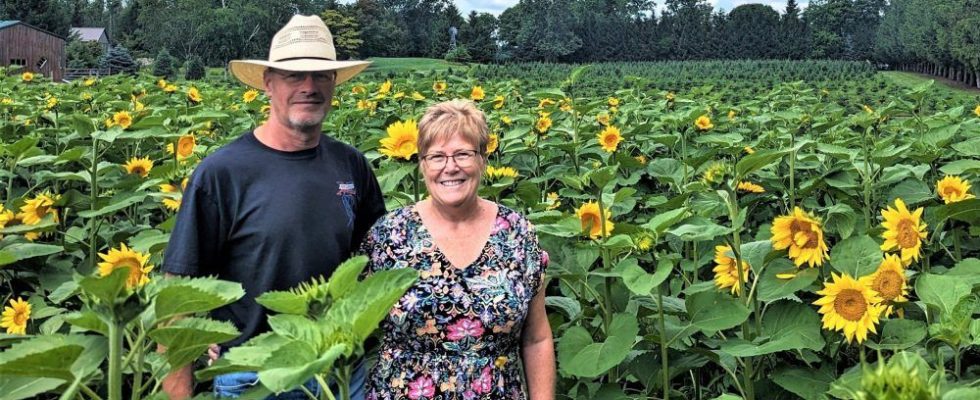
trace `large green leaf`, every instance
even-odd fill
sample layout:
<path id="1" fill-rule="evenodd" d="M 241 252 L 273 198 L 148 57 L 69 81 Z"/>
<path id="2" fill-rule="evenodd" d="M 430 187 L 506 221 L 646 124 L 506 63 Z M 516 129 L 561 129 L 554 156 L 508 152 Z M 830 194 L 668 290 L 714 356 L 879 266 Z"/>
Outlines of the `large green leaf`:
<path id="1" fill-rule="evenodd" d="M 303 316 L 284 314 L 282 315 L 276 315 L 268 317 L 268 322 L 272 330 L 283 337 L 308 343 L 318 349 L 323 341 L 322 334 L 315 322 Z"/>
<path id="2" fill-rule="evenodd" d="M 819 275 L 819 268 L 804 268 L 800 271 L 789 259 L 778 259 L 773 261 L 769 267 L 765 270 L 759 280 L 757 292 L 757 297 L 760 301 L 767 302 L 771 302 L 783 299 L 798 299 L 795 295 L 795 293 L 811 286 L 817 279 Z M 790 279 L 782 279 L 777 277 L 778 274 L 785 273 L 792 273 L 796 272 L 794 277 Z"/>
<path id="3" fill-rule="evenodd" d="M 648 273 L 640 266 L 635 258 L 630 257 L 623 260 L 615 267 L 616 271 L 621 274 L 622 279 L 629 290 L 636 295 L 645 296 L 650 295 L 653 288 L 661 284 L 668 276 L 672 268 L 671 260 L 662 258 L 658 264 L 655 273 L 652 274 Z"/>
<path id="4" fill-rule="evenodd" d="M 826 399 L 825 393 L 829 390 L 834 377 L 825 371 L 811 368 L 799 368 L 785 367 L 776 370 L 770 376 L 773 381 L 781 387 L 805 400 L 821 400 Z"/>
<path id="5" fill-rule="evenodd" d="M 742 260 L 749 263 L 750 267 L 753 271 L 759 271 L 764 267 L 766 256 L 773 251 L 772 243 L 768 240 L 763 240 L 741 244 L 741 254 Z"/>
<path id="6" fill-rule="evenodd" d="M 878 267 L 883 257 L 879 244 L 869 236 L 865 235 L 861 235 L 848 238 L 835 245 L 831 250 L 830 258 L 830 262 L 835 270 L 841 273 L 847 274 L 855 278 L 867 275 L 874 272 Z"/>
<path id="7" fill-rule="evenodd" d="M 565 312 L 569 320 L 575 321 L 581 315 L 582 311 L 581 305 L 577 299 L 560 296 L 547 296 L 545 300 L 546 302 L 546 307 L 550 307 L 557 308 Z"/>
<path id="8" fill-rule="evenodd" d="M 39 394 L 51 391 L 62 385 L 65 381 L 61 379 L 51 378 L 16 376 L 4 374 L 0 376 L 0 397 L 6 400 L 17 400 L 30 398 L 34 398 Z"/>
<path id="9" fill-rule="evenodd" d="M 114 270 L 109 275 L 104 277 L 92 276 L 84 277 L 78 284 L 84 292 L 97 298 L 103 305 L 112 306 L 126 297 L 120 298 L 126 291 L 126 284 L 129 274 L 129 267 L 122 267 Z"/>
<path id="10" fill-rule="evenodd" d="M 557 349 L 559 365 L 564 374 L 587 378 L 597 377 L 612 368 L 620 364 L 627 356 L 632 348 L 640 327 L 634 315 L 618 313 L 614 315 L 605 340 L 598 343 L 594 342 L 590 333 L 582 327 L 575 326 L 567 330 L 559 340 Z"/>
<path id="11" fill-rule="evenodd" d="M 980 225 L 980 199 L 968 199 L 940 206 L 935 215 L 935 219 L 940 222 L 949 219 L 966 222 L 972 225 L 976 226 Z"/>
<path id="12" fill-rule="evenodd" d="M 791 350 L 809 349 L 815 351 L 819 351 L 824 347 L 825 343 L 820 330 L 820 318 L 816 311 L 806 305 L 791 301 L 781 301 L 770 306 L 763 318 L 762 328 L 764 335 L 752 342 L 728 340 L 722 345 L 721 351 L 736 357 L 749 357 Z"/>
<path id="13" fill-rule="evenodd" d="M 65 321 L 77 328 L 93 331 L 108 336 L 108 326 L 95 311 L 89 310 L 83 310 L 85 311 L 75 312 L 65 315 Z"/>
<path id="14" fill-rule="evenodd" d="M 104 337 L 76 335 L 46 335 L 35 337 L 15 344 L 0 354 L 0 376 L 13 376 L 43 378 L 52 378 L 70 382 L 77 378 L 85 377 L 97 371 L 105 357 L 107 353 L 106 341 Z"/>
<path id="15" fill-rule="evenodd" d="M 257 371 L 262 368 L 273 352 L 279 348 L 293 341 L 292 340 L 273 333 L 269 332 L 254 337 L 243 344 L 231 348 L 209 367 L 195 372 L 195 377 L 199 380 L 208 380 L 218 375 L 231 372 L 252 371 Z"/>
<path id="16" fill-rule="evenodd" d="M 226 342 L 238 336 L 240 332 L 229 322 L 198 318 L 183 318 L 172 324 L 150 331 L 149 336 L 156 342 L 167 347 L 167 351 L 163 353 L 172 369 L 177 369 L 192 362 L 205 353 L 210 344 Z"/>
<path id="17" fill-rule="evenodd" d="M 141 203 L 149 195 L 146 193 L 132 193 L 114 201 L 111 203 L 97 210 L 88 210 L 79 212 L 78 215 L 83 218 L 90 218 L 107 214 L 123 209 L 132 205 Z"/>
<path id="18" fill-rule="evenodd" d="M 652 217 L 650 219 L 647 223 L 643 225 L 644 228 L 660 236 L 669 228 L 681 220 L 686 216 L 688 211 L 686 207 L 681 207 L 676 209 L 658 213 Z"/>
<path id="19" fill-rule="evenodd" d="M 256 302 L 270 310 L 279 313 L 297 315 L 306 315 L 308 311 L 308 305 L 306 297 L 302 294 L 294 293 L 290 291 L 268 291 L 256 298 Z"/>
<path id="20" fill-rule="evenodd" d="M 915 179 L 907 179 L 891 188 L 886 198 L 890 204 L 897 198 L 901 198 L 909 206 L 932 200 L 935 196 L 930 188 L 922 181 Z"/>
<path id="21" fill-rule="evenodd" d="M 880 329 L 880 336 L 878 342 L 868 341 L 867 346 L 873 349 L 898 351 L 907 349 L 919 343 L 926 337 L 927 333 L 926 325 L 922 321 L 903 319 L 890 319 L 885 321 Z"/>
<path id="22" fill-rule="evenodd" d="M 234 302 L 244 296 L 244 290 L 240 283 L 225 281 L 212 278 L 197 278 L 171 277 L 166 280 L 154 300 L 154 308 L 157 320 L 162 321 L 177 315 L 200 313 L 212 310 Z"/>
<path id="23" fill-rule="evenodd" d="M 687 219 L 679 226 L 667 232 L 677 236 L 682 240 L 687 241 L 704 241 L 711 240 L 718 236 L 724 235 L 730 233 L 733 229 L 716 224 L 711 220 L 698 216 Z"/>
<path id="24" fill-rule="evenodd" d="M 962 281 L 972 286 L 980 285 L 980 259 L 974 258 L 970 258 L 959 261 L 953 268 L 946 272 L 945 276 L 956 277 Z"/>
<path id="25" fill-rule="evenodd" d="M 915 293 L 922 301 L 928 305 L 936 308 L 944 314 L 951 312 L 958 302 L 963 298 L 970 294 L 972 287 L 957 276 L 951 276 L 928 274 L 922 274 L 917 278 L 915 286 Z"/>
<path id="26" fill-rule="evenodd" d="M 301 342 L 292 342 L 300 344 L 295 346 L 291 345 L 283 346 L 270 356 L 269 362 L 274 365 L 281 365 L 274 368 L 270 368 L 259 371 L 258 375 L 260 382 L 274 393 L 279 393 L 296 388 L 313 378 L 315 374 L 327 374 L 335 361 L 346 352 L 346 346 L 342 344 L 336 344 L 315 359 L 306 361 L 314 355 L 311 348 L 304 348 L 305 344 Z M 278 364 L 279 359 L 285 363 Z"/>
<path id="27" fill-rule="evenodd" d="M 691 323 L 703 331 L 718 331 L 727 329 L 737 326 L 747 319 L 751 311 L 741 302 L 726 292 L 722 292 L 715 290 L 708 290 L 693 294 L 687 297 L 685 304 Z"/>
<path id="28" fill-rule="evenodd" d="M 334 326 L 350 327 L 358 346 L 373 332 L 388 313 L 390 309 L 415 281 L 418 276 L 418 272 L 410 268 L 404 268 L 378 272 L 359 282 L 351 292 L 332 306 L 322 320 Z"/>
<path id="29" fill-rule="evenodd" d="M 3 248 L 0 252 L 0 266 L 31 258 L 45 256 L 62 252 L 64 248 L 60 246 L 34 243 L 15 243 Z"/>
<path id="30" fill-rule="evenodd" d="M 368 262 L 367 256 L 362 255 L 350 258 L 337 267 L 328 281 L 327 290 L 329 294 L 335 301 L 345 296 L 353 290 L 356 285 L 358 276 L 362 273 Z"/>

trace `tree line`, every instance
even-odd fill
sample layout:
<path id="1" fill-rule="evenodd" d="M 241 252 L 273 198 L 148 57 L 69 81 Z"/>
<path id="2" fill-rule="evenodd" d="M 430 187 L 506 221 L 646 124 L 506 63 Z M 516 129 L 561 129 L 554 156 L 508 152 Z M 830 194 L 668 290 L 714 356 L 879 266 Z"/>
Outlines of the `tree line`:
<path id="1" fill-rule="evenodd" d="M 139 57 L 153 57 L 164 50 L 181 61 L 196 56 L 208 65 L 222 65 L 231 58 L 264 58 L 273 33 L 294 13 L 320 14 L 332 29 L 340 58 L 393 57 L 428 57 L 487 63 L 519 61 L 578 62 L 654 60 L 762 59 L 828 59 L 868 61 L 891 67 L 934 73 L 976 85 L 980 66 L 980 2 L 967 0 L 811 0 L 804 10 L 793 0 L 787 0 L 783 13 L 763 4 L 745 4 L 730 10 L 714 10 L 707 0 L 664 0 L 664 12 L 656 13 L 654 0 L 521 0 L 498 16 L 475 11 L 463 16 L 452 0 L 358 0 L 346 4 L 331 0 L 111 0 L 4 0 L 0 18 L 22 20 L 65 36 L 69 26 L 107 26 L 114 40 Z M 457 48 L 450 53 L 449 27 L 458 28 Z"/>

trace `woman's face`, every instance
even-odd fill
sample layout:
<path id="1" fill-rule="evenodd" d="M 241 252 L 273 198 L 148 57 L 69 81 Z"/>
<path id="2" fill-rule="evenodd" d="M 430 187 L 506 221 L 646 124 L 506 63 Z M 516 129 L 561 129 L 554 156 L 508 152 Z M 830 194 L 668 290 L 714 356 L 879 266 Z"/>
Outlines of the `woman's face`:
<path id="1" fill-rule="evenodd" d="M 484 172 L 485 162 L 476 145 L 457 134 L 452 136 L 448 140 L 438 141 L 432 144 L 423 156 L 420 166 L 424 177 L 424 181 L 435 207 L 443 207 L 456 208 L 478 200 L 477 192 Z"/>

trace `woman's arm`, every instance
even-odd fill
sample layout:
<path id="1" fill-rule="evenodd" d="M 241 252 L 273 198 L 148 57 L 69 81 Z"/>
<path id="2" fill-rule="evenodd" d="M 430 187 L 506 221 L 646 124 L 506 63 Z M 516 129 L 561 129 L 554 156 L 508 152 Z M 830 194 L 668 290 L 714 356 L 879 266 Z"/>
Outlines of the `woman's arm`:
<path id="1" fill-rule="evenodd" d="M 531 302 L 522 335 L 522 355 L 529 393 L 531 400 L 551 400 L 555 398 L 556 369 L 554 345 L 551 328 L 548 322 L 545 307 L 545 293 L 544 282 Z"/>

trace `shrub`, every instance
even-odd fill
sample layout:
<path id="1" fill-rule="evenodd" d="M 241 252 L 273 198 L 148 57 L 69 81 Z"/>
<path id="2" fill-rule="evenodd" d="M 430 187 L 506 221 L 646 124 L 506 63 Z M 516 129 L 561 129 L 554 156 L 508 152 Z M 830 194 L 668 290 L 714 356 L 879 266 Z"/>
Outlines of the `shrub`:
<path id="1" fill-rule="evenodd" d="M 176 74 L 177 66 L 177 62 L 175 58 L 171 56 L 169 52 L 164 47 L 158 54 L 153 64 L 153 75 L 166 78 L 171 80 Z"/>
<path id="2" fill-rule="evenodd" d="M 465 46 L 460 45 L 455 48 L 450 50 L 445 54 L 444 59 L 451 62 L 468 62 L 472 61 L 472 58 Z"/>
<path id="3" fill-rule="evenodd" d="M 138 67 L 127 48 L 117 45 L 111 47 L 109 51 L 101 58 L 99 64 L 101 68 L 109 68 L 111 74 L 123 73 L 134 74 L 138 72 Z"/>
<path id="4" fill-rule="evenodd" d="M 196 55 L 191 55 L 188 59 L 185 65 L 185 79 L 190 80 L 198 80 L 204 78 L 206 73 L 205 68 L 202 61 L 200 57 Z"/>

